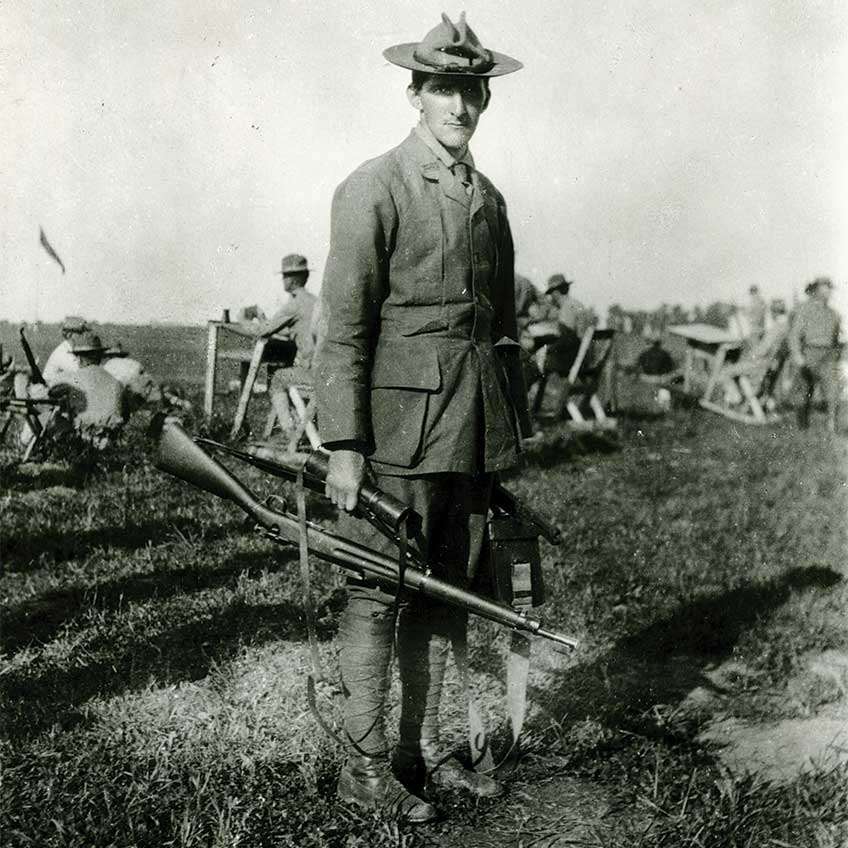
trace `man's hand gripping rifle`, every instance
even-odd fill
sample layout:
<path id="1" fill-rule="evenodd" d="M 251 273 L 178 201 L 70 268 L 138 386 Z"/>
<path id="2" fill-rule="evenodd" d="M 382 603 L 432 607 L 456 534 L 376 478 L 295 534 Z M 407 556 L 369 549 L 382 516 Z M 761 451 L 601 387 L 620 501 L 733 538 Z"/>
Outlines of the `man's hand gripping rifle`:
<path id="1" fill-rule="evenodd" d="M 279 544 L 298 546 L 300 537 L 299 519 L 289 512 L 279 512 L 262 503 L 231 473 L 205 451 L 204 447 L 220 450 L 283 479 L 295 480 L 301 472 L 304 486 L 323 493 L 327 458 L 317 452 L 304 456 L 289 456 L 258 447 L 247 453 L 206 439 L 192 440 L 175 419 L 165 419 L 160 433 L 157 467 L 197 487 L 234 503 L 253 519 L 266 536 Z M 413 551 L 409 551 L 402 579 L 403 590 L 419 592 L 435 600 L 456 606 L 506 627 L 553 641 L 572 649 L 579 644 L 573 638 L 542 628 L 541 622 L 530 617 L 526 613 L 488 599 L 431 576 Z M 390 557 L 325 530 L 307 521 L 308 549 L 317 557 L 363 577 L 369 578 L 396 589 L 399 581 L 398 563 Z M 356 511 L 390 538 L 397 540 L 401 523 L 409 518 L 411 510 L 403 504 L 372 486 L 364 486 Z"/>

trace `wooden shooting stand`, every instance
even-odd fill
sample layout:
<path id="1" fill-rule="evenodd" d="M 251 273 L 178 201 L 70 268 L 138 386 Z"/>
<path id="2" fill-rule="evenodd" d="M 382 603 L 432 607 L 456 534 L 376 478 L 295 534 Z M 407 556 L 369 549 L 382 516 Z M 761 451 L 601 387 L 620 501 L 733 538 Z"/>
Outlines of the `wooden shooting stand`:
<path id="1" fill-rule="evenodd" d="M 257 337 L 239 325 L 221 321 L 208 321 L 207 360 L 204 399 L 204 412 L 207 422 L 213 415 L 216 379 L 219 360 L 224 359 L 234 360 L 240 363 L 241 389 L 231 431 L 231 438 L 235 438 L 241 430 L 261 366 L 266 365 L 269 371 L 269 386 L 271 382 L 270 376 L 275 368 L 286 368 L 291 365 L 296 351 L 294 343 L 288 335 L 283 333 Z M 227 351 L 219 352 L 219 335 L 222 330 L 250 340 L 253 344 L 252 350 Z M 267 356 L 266 349 L 271 342 L 282 343 L 285 352 L 281 355 Z M 275 348 L 279 349 L 280 345 L 274 344 Z"/>
<path id="2" fill-rule="evenodd" d="M 286 450 L 290 453 L 295 453 L 303 436 L 307 437 L 312 449 L 320 449 L 321 441 L 315 420 L 316 408 L 313 377 L 308 369 L 296 367 L 277 370 L 272 377 L 269 386 L 271 404 L 263 435 L 267 439 L 272 436 L 275 426 L 279 425 L 286 437 Z"/>

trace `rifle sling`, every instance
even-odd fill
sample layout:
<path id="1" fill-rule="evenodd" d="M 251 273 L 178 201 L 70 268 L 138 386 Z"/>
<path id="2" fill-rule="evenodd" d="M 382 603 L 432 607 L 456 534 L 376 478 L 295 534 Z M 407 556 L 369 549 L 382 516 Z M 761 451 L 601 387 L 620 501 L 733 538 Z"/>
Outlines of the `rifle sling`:
<path id="1" fill-rule="evenodd" d="M 303 476 L 305 468 L 302 464 L 298 470 L 296 481 L 296 495 L 299 531 L 299 560 L 309 647 L 312 664 L 312 673 L 318 681 L 323 682 L 326 678 L 321 665 L 315 623 L 315 608 L 311 582 L 311 572 L 308 555 L 308 537 L 305 492 Z"/>
<path id="2" fill-rule="evenodd" d="M 523 634 L 513 630 L 510 637 L 510 646 L 507 669 L 506 706 L 512 739 L 512 743 L 501 759 L 495 764 L 491 749 L 490 740 L 482 716 L 471 691 L 469 664 L 467 654 L 467 639 L 464 635 L 455 639 L 452 646 L 458 674 L 462 683 L 467 704 L 468 736 L 472 768 L 481 773 L 511 772 L 515 767 L 520 757 L 520 740 L 526 716 L 527 690 L 529 671 L 531 641 Z M 431 774 L 452 754 L 449 754 L 430 769 Z"/>
<path id="3" fill-rule="evenodd" d="M 300 465 L 296 479 L 296 498 L 299 532 L 299 563 L 305 610 L 305 614 L 312 669 L 307 676 L 307 700 L 310 711 L 319 725 L 329 737 L 342 747 L 346 747 L 346 742 L 322 716 L 317 704 L 316 687 L 318 682 L 327 682 L 327 677 L 323 670 L 320 658 L 315 621 L 315 609 L 311 583 L 311 570 L 309 560 L 308 535 L 304 478 L 304 464 Z M 334 686 L 334 699 L 340 707 L 341 694 Z"/>
<path id="4" fill-rule="evenodd" d="M 344 739 L 322 715 L 317 705 L 317 684 L 330 682 L 322 667 L 315 624 L 315 606 L 311 583 L 311 569 L 309 561 L 308 532 L 306 509 L 306 490 L 304 482 L 305 461 L 299 467 L 296 479 L 296 498 L 299 533 L 299 560 L 312 669 L 307 676 L 307 700 L 310 711 L 323 731 L 342 748 L 351 748 L 361 755 L 368 756 L 346 733 Z M 398 567 L 398 585 L 394 603 L 394 617 L 396 621 L 404 583 L 404 574 L 407 564 L 408 538 L 408 522 L 405 517 L 400 525 L 398 535 L 399 554 Z M 339 686 L 332 686 L 333 698 L 339 711 L 343 714 L 343 700 Z"/>

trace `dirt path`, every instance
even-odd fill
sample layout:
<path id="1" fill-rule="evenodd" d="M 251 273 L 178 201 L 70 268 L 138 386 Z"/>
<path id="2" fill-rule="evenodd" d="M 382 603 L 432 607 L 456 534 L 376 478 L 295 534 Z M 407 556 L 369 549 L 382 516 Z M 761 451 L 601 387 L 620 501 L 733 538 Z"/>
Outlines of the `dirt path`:
<path id="1" fill-rule="evenodd" d="M 605 822 L 612 813 L 611 801 L 605 792 L 598 787 L 565 775 L 531 778 L 522 775 L 521 781 L 512 783 L 503 804 L 493 806 L 481 822 L 471 825 L 446 825 L 444 830 L 432 828 L 425 841 L 425 845 L 442 848 L 535 848 L 561 848 L 578 845 L 601 845 Z"/>

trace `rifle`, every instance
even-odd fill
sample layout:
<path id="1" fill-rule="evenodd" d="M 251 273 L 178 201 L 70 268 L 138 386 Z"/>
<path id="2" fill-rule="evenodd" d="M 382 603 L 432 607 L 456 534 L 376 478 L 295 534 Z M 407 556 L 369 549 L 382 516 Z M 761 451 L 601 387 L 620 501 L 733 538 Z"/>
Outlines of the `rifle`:
<path id="1" fill-rule="evenodd" d="M 234 503 L 255 521 L 263 535 L 280 545 L 299 545 L 299 520 L 287 512 L 279 512 L 258 501 L 248 488 L 190 437 L 174 418 L 165 418 L 159 437 L 156 467 L 216 496 Z M 403 572 L 403 590 L 418 592 L 437 601 L 455 606 L 509 628 L 547 639 L 573 649 L 579 644 L 572 638 L 543 628 L 541 622 L 511 608 L 462 589 L 432 576 L 412 552 L 407 552 L 408 565 Z M 309 549 L 319 558 L 360 576 L 396 588 L 399 582 L 398 563 L 390 557 L 325 530 L 312 522 L 306 522 Z M 368 487 L 358 506 L 362 513 L 379 513 L 378 520 L 390 533 L 393 522 L 396 530 L 410 509 L 376 488 Z M 305 486 L 323 491 L 323 481 L 320 477 L 319 459 L 315 459 L 311 469 L 304 466 L 303 479 Z M 248 462 L 269 471 L 271 462 L 276 469 L 283 468 L 277 462 L 253 456 Z M 241 458 L 242 453 L 222 445 L 228 453 Z M 197 440 L 208 445 L 208 440 Z"/>
<path id="2" fill-rule="evenodd" d="M 290 481 L 295 481 L 302 466 L 304 483 L 310 490 L 323 493 L 328 467 L 328 459 L 326 454 L 316 450 L 307 454 L 286 453 L 264 445 L 252 445 L 245 451 L 205 438 L 194 439 L 200 445 L 224 452 L 265 472 Z M 355 513 L 369 521 L 394 540 L 401 521 L 417 517 L 409 507 L 390 495 L 381 491 L 366 481 L 363 485 Z M 493 486 L 490 507 L 496 512 L 518 518 L 531 527 L 551 544 L 559 544 L 561 540 L 560 530 L 549 523 L 531 508 L 519 500 L 498 481 Z"/>
<path id="3" fill-rule="evenodd" d="M 25 334 L 25 330 L 23 326 L 20 329 L 20 341 L 31 372 L 31 384 L 45 384 L 45 380 L 36 360 Z"/>

